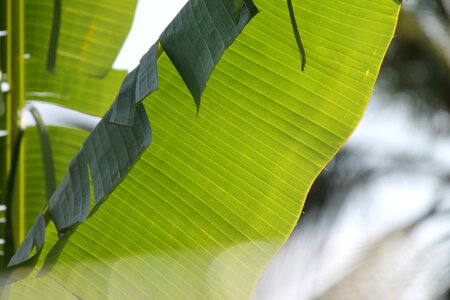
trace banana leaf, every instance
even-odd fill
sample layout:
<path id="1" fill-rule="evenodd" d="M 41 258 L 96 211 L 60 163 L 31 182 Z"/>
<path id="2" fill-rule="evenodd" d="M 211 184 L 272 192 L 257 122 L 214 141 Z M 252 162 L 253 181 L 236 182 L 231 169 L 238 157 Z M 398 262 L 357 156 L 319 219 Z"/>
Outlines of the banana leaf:
<path id="1" fill-rule="evenodd" d="M 38 261 L 27 270 L 30 274 L 18 282 L 9 282 L 9 297 L 22 299 L 58 297 L 73 298 L 249 298 L 261 271 L 288 237 L 297 222 L 307 193 L 314 179 L 350 135 L 361 118 L 373 88 L 384 55 L 394 33 L 399 7 L 393 0 L 383 0 L 374 2 L 314 0 L 294 1 L 293 5 L 303 44 L 308 58 L 305 70 L 300 69 L 301 64 L 286 3 L 261 0 L 254 2 L 260 10 L 218 62 L 205 87 L 198 116 L 185 75 L 181 77 L 169 57 L 163 55 L 158 62 L 159 88 L 144 100 L 143 104 L 152 125 L 152 143 L 141 155 L 129 172 L 84 222 L 66 230 L 62 236 L 52 224 L 47 227 L 46 240 Z M 91 206 L 98 204 L 95 191 L 90 196 Z M 111 138 L 113 148 L 121 141 Z M 13 271 L 16 275 L 23 271 L 24 267 Z"/>

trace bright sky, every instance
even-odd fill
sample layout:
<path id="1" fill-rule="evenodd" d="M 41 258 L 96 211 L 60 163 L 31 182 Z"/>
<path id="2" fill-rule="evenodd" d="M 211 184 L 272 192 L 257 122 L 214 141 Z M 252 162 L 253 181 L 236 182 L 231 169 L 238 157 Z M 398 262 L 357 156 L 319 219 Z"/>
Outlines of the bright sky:
<path id="1" fill-rule="evenodd" d="M 126 69 L 131 70 L 138 64 L 141 57 L 142 57 L 158 38 L 161 33 L 175 16 L 187 1 L 188 0 L 167 0 L 163 1 L 151 0 L 139 0 L 134 21 L 133 22 L 131 30 L 113 66 L 116 69 Z"/>

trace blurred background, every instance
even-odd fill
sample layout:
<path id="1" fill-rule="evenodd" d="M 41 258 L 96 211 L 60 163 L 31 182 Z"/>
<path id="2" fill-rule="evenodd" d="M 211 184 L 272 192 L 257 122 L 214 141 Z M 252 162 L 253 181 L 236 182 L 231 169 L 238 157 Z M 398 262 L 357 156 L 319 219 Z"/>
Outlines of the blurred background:
<path id="1" fill-rule="evenodd" d="M 317 179 L 310 192 L 300 221 L 287 243 L 262 274 L 255 293 L 255 299 L 450 299 L 450 62 L 450 0 L 408 0 L 403 3 L 397 31 L 384 62 L 370 104 L 363 120 L 348 142 Z"/>

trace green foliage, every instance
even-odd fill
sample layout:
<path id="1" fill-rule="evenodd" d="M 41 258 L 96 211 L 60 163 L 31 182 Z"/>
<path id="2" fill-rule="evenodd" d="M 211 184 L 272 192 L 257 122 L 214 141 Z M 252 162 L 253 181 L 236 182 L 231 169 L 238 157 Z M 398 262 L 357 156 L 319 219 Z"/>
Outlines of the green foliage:
<path id="1" fill-rule="evenodd" d="M 313 180 L 351 133 L 361 117 L 370 95 L 383 57 L 394 31 L 399 7 L 389 0 L 375 2 L 345 1 L 303 1 L 293 5 L 301 24 L 299 30 L 308 53 L 308 67 L 303 73 L 299 67 L 298 44 L 292 37 L 292 24 L 285 3 L 261 0 L 256 2 L 260 10 L 216 66 L 223 52 L 256 12 L 250 1 L 243 1 L 240 21 L 235 22 L 233 0 L 191 1 L 162 35 L 161 42 L 167 53 L 158 62 L 159 88 L 142 104 L 134 88 L 126 97 L 131 105 L 112 107 L 69 165 L 69 171 L 50 201 L 49 213 L 57 228 L 49 225 L 45 245 L 36 266 L 28 270 L 31 274 L 19 282 L 9 284 L 11 298 L 45 298 L 59 296 L 89 298 L 117 297 L 188 298 L 248 298 L 263 267 L 287 238 L 297 221 L 307 192 Z M 86 74 L 103 74 L 104 67 L 94 64 L 93 54 L 84 57 L 78 70 L 71 58 L 58 59 L 55 85 L 36 79 L 27 84 L 28 92 L 36 94 L 44 86 L 48 87 L 47 97 L 58 91 L 52 101 L 66 103 L 83 111 L 95 110 L 96 98 L 87 102 L 84 95 L 94 95 L 97 91 L 86 88 L 82 83 L 102 82 L 99 78 L 85 78 Z M 31 252 L 33 242 L 39 247 L 43 215 L 38 220 L 18 261 L 26 259 Z M 125 126 L 109 123 L 113 114 L 122 111 L 125 106 Z M 75 24 L 71 35 L 75 41 L 86 37 L 86 29 Z M 129 78 L 127 86 L 136 87 L 144 61 Z M 86 193 L 89 185 L 85 160 L 88 160 L 95 198 Z M 196 119 L 191 102 L 191 93 L 199 106 L 202 94 L 202 110 Z M 152 123 L 152 145 L 140 154 L 151 138 L 146 123 L 145 110 Z M 34 65 L 40 73 L 39 65 L 45 66 L 45 56 L 37 56 Z M 76 71 L 66 75 L 62 70 L 70 66 Z M 217 18 L 225 10 L 230 17 L 223 20 Z M 24 269 L 12 270 L 11 280 Z M 66 85 L 69 75 L 75 82 Z M 137 161 L 127 176 L 128 168 Z"/>

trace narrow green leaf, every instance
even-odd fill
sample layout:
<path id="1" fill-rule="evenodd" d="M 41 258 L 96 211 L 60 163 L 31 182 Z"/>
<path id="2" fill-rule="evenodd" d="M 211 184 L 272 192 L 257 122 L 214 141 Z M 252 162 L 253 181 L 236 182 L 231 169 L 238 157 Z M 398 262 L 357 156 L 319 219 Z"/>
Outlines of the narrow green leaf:
<path id="1" fill-rule="evenodd" d="M 297 45 L 300 53 L 301 63 L 301 67 L 302 71 L 304 70 L 306 63 L 306 53 L 303 45 L 301 39 L 296 20 L 294 9 L 292 5 L 292 0 L 287 0 L 287 3 L 292 27 Z"/>
<path id="2" fill-rule="evenodd" d="M 28 104 L 27 107 L 30 112 L 35 120 L 39 135 L 40 139 L 41 151 L 45 177 L 45 183 L 46 197 L 47 201 L 49 200 L 56 188 L 55 177 L 54 165 L 53 158 L 53 153 L 47 127 L 43 121 L 39 112 L 33 105 Z"/>
<path id="3" fill-rule="evenodd" d="M 253 17 L 258 12 L 256 7 L 251 0 L 244 0 L 241 12 L 239 22 L 236 23 L 233 17 L 235 14 L 235 4 L 233 0 L 193 0 L 188 2 L 160 36 L 160 41 L 164 50 L 167 54 L 186 84 L 194 99 L 198 113 L 200 106 L 201 97 L 207 81 L 217 63 L 227 47 L 228 48 L 245 26 Z"/>
<path id="4" fill-rule="evenodd" d="M 47 72 L 54 73 L 56 65 L 56 61 L 58 45 L 59 36 L 61 23 L 61 12 L 62 0 L 54 0 L 53 9 L 53 14 L 51 32 L 50 40 L 48 48 L 47 61 Z"/>

